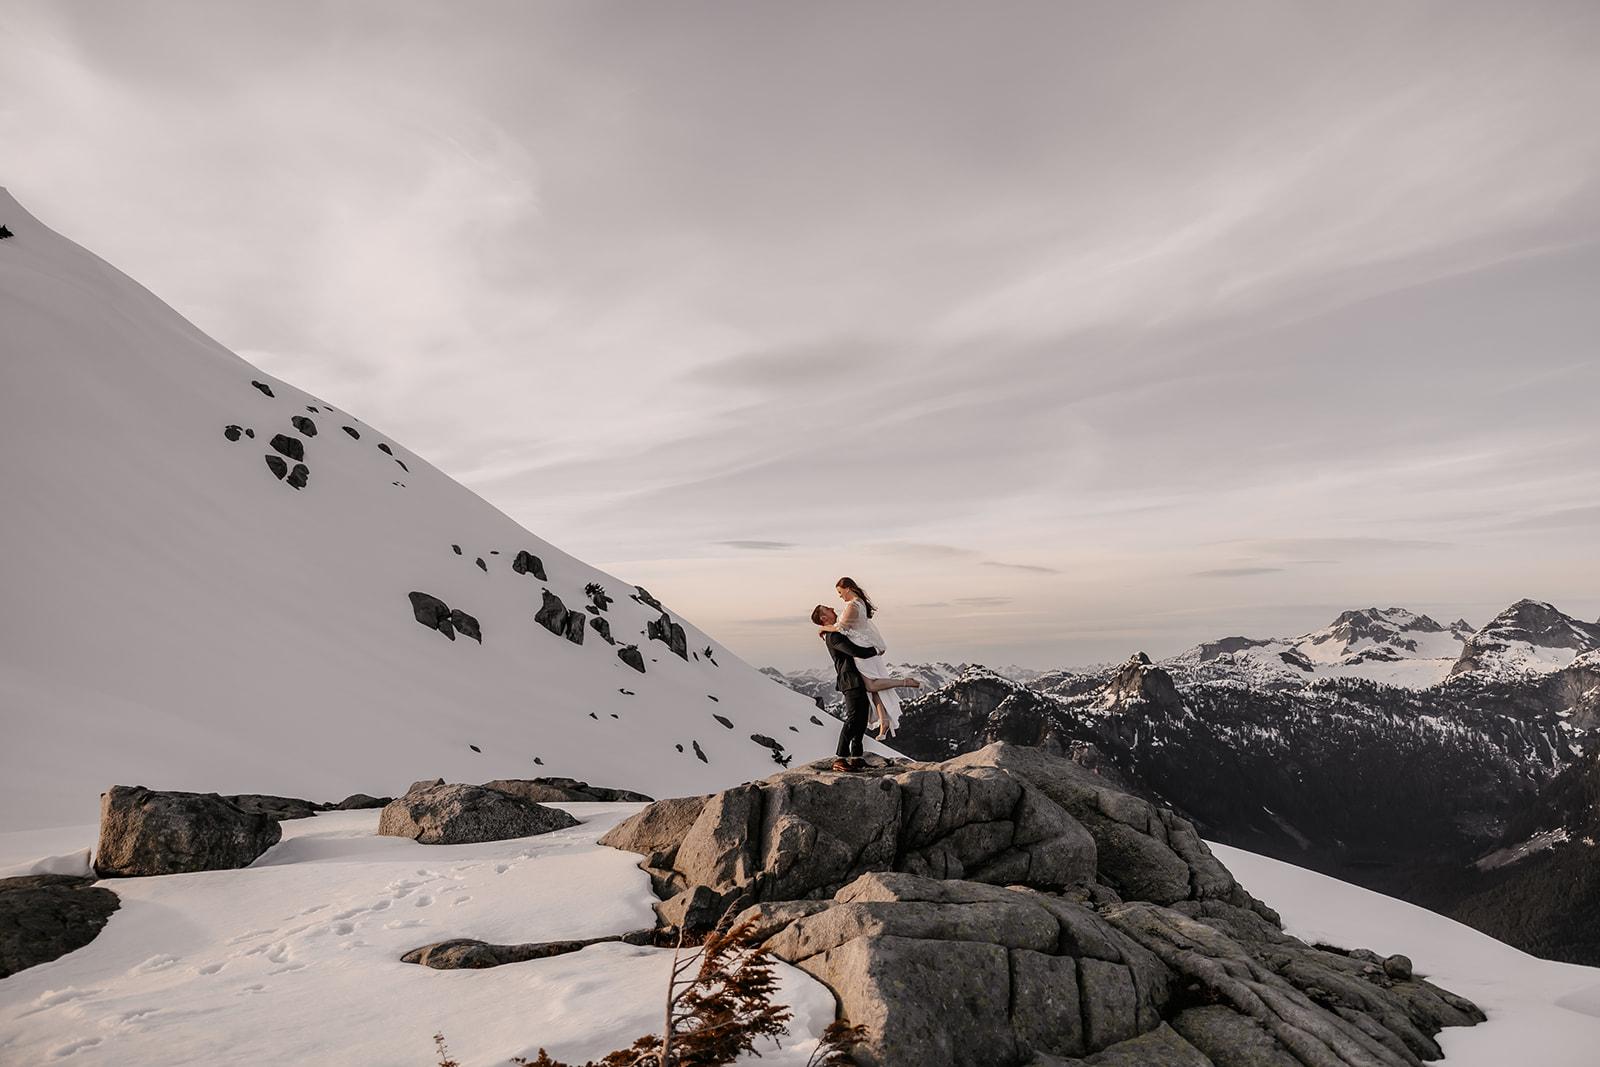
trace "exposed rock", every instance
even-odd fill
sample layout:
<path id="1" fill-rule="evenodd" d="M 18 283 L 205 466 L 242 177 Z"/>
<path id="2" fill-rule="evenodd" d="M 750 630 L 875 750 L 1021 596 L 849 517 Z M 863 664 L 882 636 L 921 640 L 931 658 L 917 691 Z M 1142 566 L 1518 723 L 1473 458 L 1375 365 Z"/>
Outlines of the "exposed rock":
<path id="1" fill-rule="evenodd" d="M 361 793 L 351 795 L 334 805 L 332 810 L 352 810 L 378 808 L 384 807 L 395 798 L 389 797 L 375 797 Z"/>
<path id="2" fill-rule="evenodd" d="M 582 645 L 585 632 L 585 620 L 587 616 L 580 612 L 574 612 L 566 608 L 560 597 L 546 589 L 542 591 L 543 605 L 535 615 L 536 620 L 552 633 L 564 637 L 575 644 Z"/>
<path id="3" fill-rule="evenodd" d="M 540 581 L 548 580 L 541 559 L 524 550 L 518 552 L 513 561 L 512 567 L 514 572 L 520 574 L 531 574 Z"/>
<path id="4" fill-rule="evenodd" d="M 301 799 L 259 794 L 225 795 L 221 798 L 246 812 L 265 814 L 279 820 L 288 820 L 313 817 L 319 810 L 326 810 L 326 805 Z"/>
<path id="5" fill-rule="evenodd" d="M 275 396 L 272 390 L 267 384 L 253 380 L 251 384 L 269 398 Z"/>
<path id="6" fill-rule="evenodd" d="M 692 748 L 697 758 L 702 762 L 709 763 L 708 758 L 696 739 L 691 741 Z"/>
<path id="7" fill-rule="evenodd" d="M 287 479 L 288 484 L 297 489 L 302 489 L 308 484 L 308 469 L 305 464 L 296 464 Z"/>
<path id="8" fill-rule="evenodd" d="M 724 727 L 731 730 L 734 729 L 734 725 L 731 720 L 714 712 L 712 717 Z"/>
<path id="9" fill-rule="evenodd" d="M 617 655 L 620 660 L 640 673 L 646 672 L 642 654 L 636 645 L 629 644 L 617 649 Z"/>
<path id="10" fill-rule="evenodd" d="M 268 444 L 277 452 L 291 460 L 299 461 L 304 459 L 304 450 L 303 443 L 298 439 L 280 433 L 273 436 Z"/>
<path id="11" fill-rule="evenodd" d="M 654 930 L 643 930 L 623 934 L 579 940 L 556 941 L 507 945 L 497 945 L 471 939 L 452 939 L 412 950 L 401 957 L 402 962 L 422 965 L 437 969 L 479 969 L 573 953 L 594 944 L 617 942 L 645 946 L 654 944 Z"/>
<path id="12" fill-rule="evenodd" d="M 635 586 L 636 593 L 633 598 L 643 603 L 650 606 L 659 611 L 665 612 L 664 608 L 659 601 L 655 598 L 642 586 Z"/>
<path id="13" fill-rule="evenodd" d="M 225 427 L 225 436 L 228 441 L 238 441 L 241 437 L 243 432 L 242 427 L 234 424 L 231 424 Z"/>
<path id="14" fill-rule="evenodd" d="M 244 433 L 247 438 L 254 439 L 255 435 L 253 428 L 245 428 Z"/>
<path id="15" fill-rule="evenodd" d="M 93 877 L 51 874 L 0 879 L 0 980 L 34 965 L 52 961 L 92 942 L 121 903 L 116 894 L 107 888 L 95 886 Z"/>
<path id="16" fill-rule="evenodd" d="M 560 809 L 549 808 L 496 789 L 464 784 L 440 784 L 412 791 L 383 808 L 378 830 L 379 835 L 408 837 L 423 844 L 458 844 L 528 837 L 578 825 L 578 820 Z"/>
<path id="17" fill-rule="evenodd" d="M 305 437 L 313 437 L 317 435 L 317 428 L 313 420 L 305 416 L 296 415 L 291 417 L 290 421 L 294 428 Z"/>
<path id="18" fill-rule="evenodd" d="M 103 795 L 99 838 L 95 866 L 101 876 L 143 876 L 241 868 L 249 865 L 282 837 L 278 821 L 267 814 L 247 812 L 216 794 L 153 791 L 140 786 L 115 786 Z"/>
<path id="19" fill-rule="evenodd" d="M 395 462 L 402 467 L 403 470 L 409 473 L 409 467 L 405 463 L 405 462 L 397 458 L 396 457 Z"/>
<path id="20" fill-rule="evenodd" d="M 476 558 L 476 565 L 485 572 L 487 572 L 487 565 L 485 560 L 481 556 Z"/>
<path id="21" fill-rule="evenodd" d="M 1483 1016 L 1468 1002 L 1422 982 L 1386 976 L 1372 953 L 1342 955 L 1311 948 L 1284 933 L 1275 913 L 1240 888 L 1184 821 L 1169 811 L 1122 792 L 1073 762 L 1002 743 L 970 757 L 933 765 L 879 765 L 864 772 L 835 774 L 817 765 L 711 795 L 658 802 L 616 827 L 601 842 L 644 854 L 662 926 L 695 929 L 714 925 L 732 904 L 746 905 L 736 921 L 752 921 L 766 950 L 824 980 L 840 999 L 842 1014 L 869 1031 L 854 1057 L 863 1065 L 957 1064 L 978 1067 L 1097 1065 L 1408 1067 L 1439 1054 L 1431 1036 L 1443 1025 L 1469 1025 Z M 1097 868 L 1100 838 L 1110 841 L 1114 880 Z M 1163 899 L 1132 899 L 1143 890 Z"/>
<path id="22" fill-rule="evenodd" d="M 475 617 L 453 608 L 449 614 L 449 622 L 455 631 L 482 644 L 482 634 L 480 624 Z"/>
<path id="23" fill-rule="evenodd" d="M 280 456 L 272 454 L 268 454 L 264 457 L 267 465 L 274 475 L 279 479 L 284 479 L 287 474 L 289 469 L 287 463 Z"/>
<path id="24" fill-rule="evenodd" d="M 432 780 L 420 780 L 413 782 L 406 792 L 407 795 L 431 788 L 437 786 L 445 784 L 442 778 L 437 778 Z"/>
<path id="25" fill-rule="evenodd" d="M 379 450 L 389 455 L 393 456 L 392 450 L 389 445 L 380 442 L 377 446 Z"/>
<path id="26" fill-rule="evenodd" d="M 575 779 L 559 777 L 543 777 L 523 780 L 497 780 L 485 783 L 485 787 L 499 790 L 537 802 L 650 802 L 653 798 L 632 791 L 596 786 Z"/>
<path id="27" fill-rule="evenodd" d="M 686 635 L 682 626 L 672 620 L 664 611 L 659 619 L 647 622 L 647 637 L 652 640 L 659 640 L 666 644 L 672 652 L 687 662 L 688 654 Z"/>
<path id="28" fill-rule="evenodd" d="M 1155 666 L 1145 653 L 1139 651 L 1115 673 L 1105 689 L 1106 700 L 1114 707 L 1133 702 L 1149 702 L 1170 708 L 1181 707 L 1182 701 L 1171 675 L 1163 669 Z"/>
<path id="29" fill-rule="evenodd" d="M 341 428 L 354 439 L 359 440 L 360 436 L 359 432 L 350 426 L 346 425 Z"/>
<path id="30" fill-rule="evenodd" d="M 615 640 L 611 633 L 608 620 L 603 618 L 595 617 L 590 620 L 591 627 L 609 644 L 615 644 Z"/>
<path id="31" fill-rule="evenodd" d="M 451 610 L 443 601 L 429 594 L 413 590 L 408 595 L 411 602 L 416 620 L 427 627 L 437 630 L 454 642 L 455 630 Z"/>

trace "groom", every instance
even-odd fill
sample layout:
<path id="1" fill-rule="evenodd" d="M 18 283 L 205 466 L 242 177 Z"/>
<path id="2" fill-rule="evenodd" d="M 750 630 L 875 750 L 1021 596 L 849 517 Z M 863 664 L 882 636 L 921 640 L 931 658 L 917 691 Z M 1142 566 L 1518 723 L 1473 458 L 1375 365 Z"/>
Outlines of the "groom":
<path id="1" fill-rule="evenodd" d="M 858 771 L 864 767 L 862 742 L 867 723 L 869 700 L 864 680 L 855 662 L 856 658 L 869 658 L 878 654 L 875 648 L 857 645 L 842 634 L 835 631 L 822 631 L 820 635 L 828 647 L 837 672 L 836 689 L 843 695 L 845 716 L 832 768 L 836 771 Z M 833 608 L 818 604 L 811 615 L 811 621 L 819 626 L 831 626 L 837 623 L 837 615 Z"/>

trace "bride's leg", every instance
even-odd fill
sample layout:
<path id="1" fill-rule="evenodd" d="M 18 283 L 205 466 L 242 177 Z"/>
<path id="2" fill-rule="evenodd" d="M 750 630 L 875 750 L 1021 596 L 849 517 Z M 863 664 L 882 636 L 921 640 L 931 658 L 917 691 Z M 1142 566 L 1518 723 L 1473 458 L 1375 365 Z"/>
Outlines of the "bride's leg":
<path id="1" fill-rule="evenodd" d="M 871 693 L 893 688 L 921 688 L 921 682 L 915 679 L 890 677 L 880 679 L 864 678 L 865 687 Z"/>

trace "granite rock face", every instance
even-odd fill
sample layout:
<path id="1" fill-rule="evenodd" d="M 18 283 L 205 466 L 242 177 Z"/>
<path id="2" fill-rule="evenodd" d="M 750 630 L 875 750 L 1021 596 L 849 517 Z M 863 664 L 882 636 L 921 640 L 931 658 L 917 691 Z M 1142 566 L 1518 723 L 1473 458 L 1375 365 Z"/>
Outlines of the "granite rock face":
<path id="1" fill-rule="evenodd" d="M 66 875 L 44 874 L 0 880 L 0 979 L 32 966 L 49 962 L 92 942 L 121 904 L 116 894 L 109 889 L 94 885 L 95 878 Z"/>
<path id="2" fill-rule="evenodd" d="M 1441 1055 L 1432 1037 L 1444 1025 L 1470 1025 L 1484 1017 L 1474 1006 L 1374 954 L 1312 948 L 1283 932 L 1277 914 L 1240 887 L 1185 821 L 1068 760 L 1002 743 L 942 764 L 883 764 L 862 773 L 833 773 L 814 765 L 712 795 L 660 801 L 613 829 L 601 842 L 640 853 L 662 903 L 656 907 L 663 927 L 705 928 L 736 907 L 766 951 L 818 977 L 837 994 L 843 1016 L 868 1028 L 855 1062 L 876 1067 L 934 1064 L 979 1067 L 1163 1067 L 1412 1067 Z"/>
<path id="3" fill-rule="evenodd" d="M 498 790 L 536 802 L 650 802 L 654 799 L 643 794 L 623 789 L 595 786 L 583 781 L 562 777 L 541 777 L 522 780 L 497 780 L 485 783 L 485 787 Z"/>
<path id="4" fill-rule="evenodd" d="M 101 876 L 148 876 L 246 867 L 282 838 L 279 820 L 263 812 L 250 812 L 216 794 L 150 790 L 140 786 L 115 786 L 102 796 L 102 810 L 95 868 Z"/>
<path id="5" fill-rule="evenodd" d="M 459 844 L 510 839 L 537 835 L 577 825 L 579 821 L 568 813 L 486 786 L 443 783 L 416 787 L 383 808 L 378 829 L 380 835 L 408 837 L 423 844 Z"/>

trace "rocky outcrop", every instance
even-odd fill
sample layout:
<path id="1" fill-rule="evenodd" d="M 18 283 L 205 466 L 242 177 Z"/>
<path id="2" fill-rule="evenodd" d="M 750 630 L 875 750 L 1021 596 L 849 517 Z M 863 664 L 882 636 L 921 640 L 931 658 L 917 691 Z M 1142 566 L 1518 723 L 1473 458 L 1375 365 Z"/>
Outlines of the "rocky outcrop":
<path id="1" fill-rule="evenodd" d="M 289 820 L 313 817 L 318 811 L 327 810 L 328 805 L 301 799 L 259 794 L 224 795 L 225 800 L 246 812 L 266 814 L 277 820 Z"/>
<path id="2" fill-rule="evenodd" d="M 642 653 L 636 645 L 629 644 L 617 649 L 617 657 L 628 666 L 641 673 L 645 673 L 646 670 Z"/>
<path id="3" fill-rule="evenodd" d="M 115 786 L 102 796 L 102 809 L 95 869 L 102 876 L 148 876 L 246 867 L 282 838 L 278 820 L 262 812 L 248 812 L 218 795 L 171 791 L 157 792 L 138 786 Z"/>
<path id="4" fill-rule="evenodd" d="M 568 954 L 596 944 L 614 942 L 644 946 L 653 945 L 656 931 L 648 929 L 625 934 L 585 939 L 502 945 L 492 944 L 473 939 L 452 939 L 414 949 L 401 957 L 402 962 L 422 965 L 436 969 L 480 969 Z"/>
<path id="5" fill-rule="evenodd" d="M 491 788 L 461 784 L 437 784 L 414 789 L 384 807 L 377 832 L 381 835 L 407 837 L 424 844 L 457 844 L 510 839 L 537 835 L 577 825 L 579 821 L 566 812 Z"/>
<path id="6" fill-rule="evenodd" d="M 566 777 L 542 777 L 528 780 L 497 780 L 485 783 L 485 787 L 498 790 L 536 802 L 651 802 L 654 798 L 633 791 L 591 785 L 586 782 Z"/>
<path id="7" fill-rule="evenodd" d="M 96 886 L 92 877 L 52 874 L 43 874 L 0 880 L 0 980 L 26 968 L 57 959 L 92 942 L 121 904 L 116 894 L 107 888 Z"/>
<path id="8" fill-rule="evenodd" d="M 317 428 L 313 420 L 305 416 L 295 415 L 290 420 L 296 431 L 306 437 L 313 437 L 317 435 Z"/>
<path id="9" fill-rule="evenodd" d="M 1124 793 L 1079 765 L 1037 750 L 998 744 L 943 764 L 882 764 L 865 773 L 789 772 L 710 796 L 660 801 L 613 829 L 601 842 L 639 852 L 659 896 L 662 925 L 689 928 L 714 923 L 733 905 L 765 950 L 819 978 L 835 992 L 844 1016 L 868 1030 L 855 1062 L 877 1066 L 1053 1067 L 1064 1064 L 1214 1067 L 1411 1067 L 1441 1054 L 1432 1036 L 1444 1025 L 1467 1025 L 1484 1018 L 1473 1005 L 1413 977 L 1402 958 L 1312 948 L 1284 933 L 1276 914 L 1239 886 L 1184 820 L 1144 799 Z"/>
<path id="10" fill-rule="evenodd" d="M 663 612 L 659 619 L 647 621 L 647 639 L 662 641 L 675 654 L 687 662 L 688 652 L 686 634 L 682 626 L 672 620 L 668 614 Z"/>
<path id="11" fill-rule="evenodd" d="M 275 435 L 268 443 L 275 451 L 291 460 L 300 461 L 304 459 L 304 446 L 300 440 L 280 433 Z"/>
<path id="12" fill-rule="evenodd" d="M 535 620 L 552 633 L 565 638 L 575 644 L 582 644 L 585 632 L 585 621 L 587 617 L 584 613 L 567 609 L 559 596 L 546 589 L 542 593 L 543 601 L 541 609 L 535 614 Z"/>
<path id="13" fill-rule="evenodd" d="M 1153 703 L 1165 708 L 1181 708 L 1182 701 L 1171 675 L 1163 669 L 1154 665 L 1145 653 L 1138 651 L 1112 677 L 1104 691 L 1104 699 L 1113 707 L 1134 703 Z"/>
<path id="14" fill-rule="evenodd" d="M 515 573 L 522 574 L 531 574 L 537 579 L 543 581 L 548 579 L 541 560 L 524 549 L 514 557 L 512 566 Z"/>
<path id="15" fill-rule="evenodd" d="M 377 808 L 381 808 L 392 802 L 394 798 L 388 797 L 375 797 L 361 793 L 351 795 L 334 805 L 328 810 L 353 810 Z"/>

